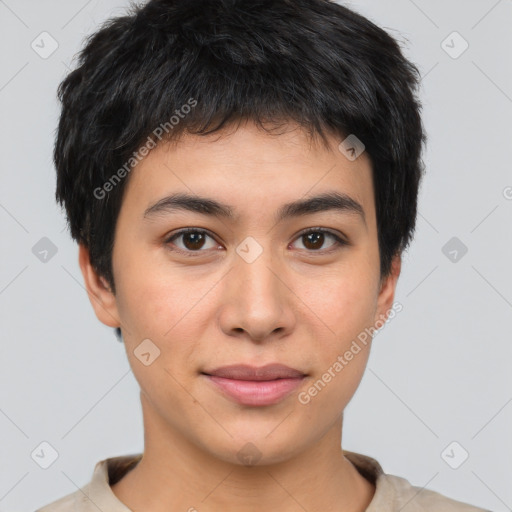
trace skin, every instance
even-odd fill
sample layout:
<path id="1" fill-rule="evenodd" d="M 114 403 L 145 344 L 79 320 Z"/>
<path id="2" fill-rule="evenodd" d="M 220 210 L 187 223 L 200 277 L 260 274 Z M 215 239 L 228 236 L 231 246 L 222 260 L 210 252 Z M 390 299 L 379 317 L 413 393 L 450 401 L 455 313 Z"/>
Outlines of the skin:
<path id="1" fill-rule="evenodd" d="M 352 162 L 336 148 L 342 139 L 330 135 L 331 148 L 326 149 L 294 125 L 280 135 L 270 135 L 249 122 L 237 128 L 206 136 L 186 135 L 178 142 L 158 146 L 132 170 L 116 226 L 112 263 L 117 294 L 112 294 L 104 279 L 93 271 L 86 247 L 79 247 L 79 261 L 91 302 L 99 320 L 108 326 L 122 328 L 127 357 L 141 390 L 145 445 L 143 460 L 111 489 L 133 512 L 156 512 L 173 510 L 224 511 L 365 511 L 376 490 L 344 456 L 341 448 L 343 412 L 361 381 L 368 358 L 371 341 L 307 404 L 298 402 L 297 393 L 308 389 L 347 351 L 360 332 L 386 317 L 393 303 L 401 256 L 395 256 L 390 275 L 381 278 L 371 163 L 365 152 Z M 286 364 L 307 374 L 300 388 L 277 404 L 266 406 L 243 406 L 224 396 L 199 372 L 237 362 L 261 366 L 271 361 Z M 176 191 L 206 196 L 231 206 L 237 215 L 233 221 L 188 211 L 179 211 L 144 220 L 143 211 L 163 197 Z M 285 203 L 330 191 L 347 194 L 363 206 L 366 221 L 351 212 L 323 211 L 274 223 L 273 214 Z M 327 228 L 350 242 L 338 248 L 330 235 L 312 245 L 300 232 L 307 228 Z M 236 247 L 249 235 L 255 239 L 264 251 L 250 264 L 237 254 Z M 133 352 L 148 337 L 160 349 L 160 355 L 146 367 Z M 186 235 L 167 242 L 172 233 L 187 227 L 209 230 L 213 236 L 197 246 Z M 262 454 L 255 465 L 244 465 L 236 455 L 250 441 Z M 198 254 L 191 258 L 170 249 L 174 248 Z"/>

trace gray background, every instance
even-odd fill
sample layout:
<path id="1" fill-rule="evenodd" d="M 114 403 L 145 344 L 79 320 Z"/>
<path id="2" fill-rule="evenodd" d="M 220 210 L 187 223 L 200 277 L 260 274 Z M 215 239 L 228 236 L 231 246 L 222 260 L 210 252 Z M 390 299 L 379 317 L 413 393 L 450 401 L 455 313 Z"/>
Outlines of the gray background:
<path id="1" fill-rule="evenodd" d="M 510 322 L 512 318 L 512 227 L 511 119 L 512 115 L 512 0 L 453 1 L 429 0 L 358 1 L 348 4 L 389 31 L 405 45 L 405 52 L 422 71 L 422 96 L 429 143 L 425 158 L 427 174 L 422 186 L 416 239 L 406 255 L 396 297 L 404 309 L 376 336 L 367 371 L 345 415 L 344 448 L 374 456 L 387 472 L 407 478 L 410 482 L 495 511 L 512 510 L 512 398 Z M 55 178 L 51 154 L 58 112 L 55 94 L 85 36 L 107 17 L 123 14 L 127 1 L 54 1 L 0 0 L 0 42 L 1 174 L 0 207 L 2 262 L 0 269 L 1 350 L 0 359 L 0 511 L 30 511 L 71 492 L 89 481 L 96 462 L 107 457 L 143 451 L 143 434 L 138 389 L 121 344 L 117 342 L 111 329 L 97 321 L 83 286 L 75 245 L 66 231 L 64 217 L 54 202 Z M 45 30 L 59 43 L 56 51 L 44 60 L 30 45 Z M 45 440 L 55 448 L 59 457 L 45 470 L 30 456 Z M 58 252 L 43 263 L 32 251 L 43 236 L 51 240 Z M 453 248 L 441 249 L 454 236 L 469 249 L 463 257 L 459 246 L 455 263 Z M 470 47 L 456 59 L 452 57 L 464 47 L 453 31 L 460 33 Z M 457 470 L 449 467 L 461 461 L 464 449 L 470 456 Z"/>

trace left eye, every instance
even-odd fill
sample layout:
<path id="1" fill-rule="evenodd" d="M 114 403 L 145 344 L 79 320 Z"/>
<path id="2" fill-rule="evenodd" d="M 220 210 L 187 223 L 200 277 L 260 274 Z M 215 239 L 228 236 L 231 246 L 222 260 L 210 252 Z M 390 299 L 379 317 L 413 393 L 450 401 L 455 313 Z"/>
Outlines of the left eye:
<path id="1" fill-rule="evenodd" d="M 187 253 L 199 252 L 203 249 L 212 249 L 219 245 L 208 232 L 200 229 L 189 228 L 181 231 L 174 234 L 165 241 L 168 244 L 176 245 L 178 251 Z M 339 247 L 348 244 L 344 240 L 335 234 L 327 230 L 320 228 L 315 228 L 301 233 L 295 240 L 304 240 L 303 244 L 303 248 L 310 252 L 317 252 L 321 249 L 325 242 L 326 238 L 330 238 L 334 242 L 328 247 L 327 251 L 332 250 L 333 247 Z M 182 246 L 173 242 L 177 239 L 182 239 Z M 206 242 L 207 238 L 211 239 L 210 246 L 207 246 Z"/>
<path id="2" fill-rule="evenodd" d="M 315 251 L 319 250 L 324 243 L 326 237 L 330 238 L 334 241 L 328 249 L 329 251 L 333 247 L 338 246 L 347 245 L 346 242 L 336 235 L 327 230 L 319 228 L 311 229 L 305 232 L 301 233 L 297 239 L 298 240 L 305 239 L 305 248 Z"/>

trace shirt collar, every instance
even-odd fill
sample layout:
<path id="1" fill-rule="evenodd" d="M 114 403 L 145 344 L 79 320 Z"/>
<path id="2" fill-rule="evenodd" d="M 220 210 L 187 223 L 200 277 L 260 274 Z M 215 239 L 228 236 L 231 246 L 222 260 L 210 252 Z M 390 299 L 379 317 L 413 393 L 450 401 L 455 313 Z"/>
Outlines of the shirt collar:
<path id="1" fill-rule="evenodd" d="M 142 459 L 143 453 L 138 453 L 109 458 L 99 461 L 95 466 L 92 479 L 83 489 L 83 493 L 78 496 L 76 512 L 85 512 L 101 510 L 107 510 L 111 512 L 132 512 L 125 504 L 121 502 L 113 492 L 110 486 L 116 483 Z M 392 487 L 387 480 L 384 472 L 377 460 L 365 455 L 349 451 L 343 450 L 343 454 L 355 466 L 359 473 L 377 487 L 374 496 L 365 512 L 379 512 L 393 504 L 394 494 Z"/>

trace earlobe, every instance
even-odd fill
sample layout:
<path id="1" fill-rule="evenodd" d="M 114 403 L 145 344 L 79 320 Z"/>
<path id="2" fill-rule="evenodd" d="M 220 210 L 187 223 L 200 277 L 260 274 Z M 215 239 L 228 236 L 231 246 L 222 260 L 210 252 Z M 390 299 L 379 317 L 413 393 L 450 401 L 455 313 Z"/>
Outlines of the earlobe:
<path id="1" fill-rule="evenodd" d="M 390 273 L 382 280 L 377 303 L 377 308 L 375 322 L 377 322 L 377 320 L 386 321 L 393 304 L 398 279 L 401 269 L 401 254 L 398 254 L 393 257 L 391 265 Z"/>
<path id="2" fill-rule="evenodd" d="M 104 277 L 98 275 L 92 266 L 90 261 L 89 250 L 83 245 L 79 243 L 79 263 L 84 280 L 85 287 L 94 310 L 97 317 L 101 322 L 110 327 L 120 327 L 120 322 L 117 307 L 116 299 Z"/>

